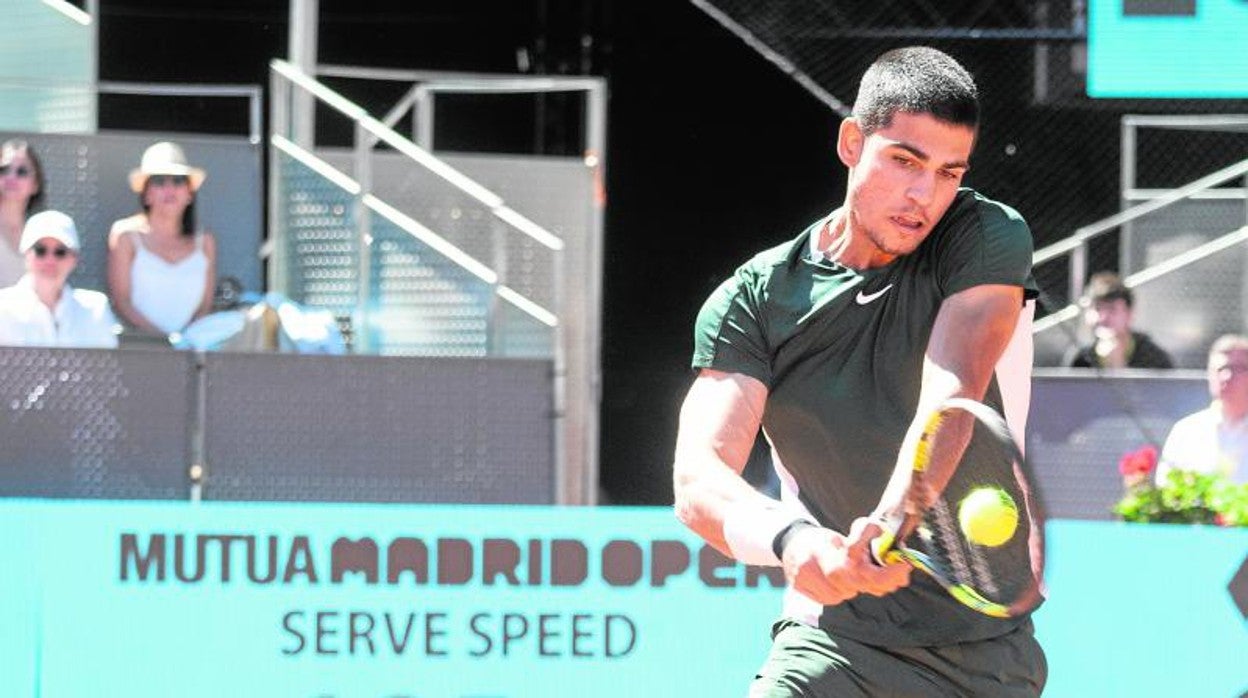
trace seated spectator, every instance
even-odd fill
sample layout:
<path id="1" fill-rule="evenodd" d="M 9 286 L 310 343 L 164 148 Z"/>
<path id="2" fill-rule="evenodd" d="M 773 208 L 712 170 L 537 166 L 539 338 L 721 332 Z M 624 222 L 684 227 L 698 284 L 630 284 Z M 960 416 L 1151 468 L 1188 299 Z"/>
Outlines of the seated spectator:
<path id="1" fill-rule="evenodd" d="M 142 211 L 112 224 L 109 236 L 108 275 L 112 303 L 123 320 L 130 326 L 144 332 L 165 335 L 180 331 L 193 321 L 211 312 L 215 282 L 216 242 L 211 232 L 197 231 L 194 212 L 195 195 L 207 176 L 204 170 L 189 165 L 181 148 L 172 142 L 160 142 L 149 147 L 143 154 L 140 166 L 130 173 L 129 184 L 138 196 Z"/>
<path id="2" fill-rule="evenodd" d="M 1210 350 L 1207 367 L 1208 388 L 1213 401 L 1209 407 L 1183 418 L 1175 424 L 1165 442 L 1157 471 L 1157 480 L 1162 483 L 1171 468 L 1206 473 L 1223 473 L 1233 482 L 1248 483 L 1248 337 L 1237 335 L 1224 335 L 1215 341 Z"/>
<path id="3" fill-rule="evenodd" d="M 23 140 L 10 140 L 0 145 L 0 287 L 12 286 L 25 273 L 26 267 L 24 258 L 19 249 L 21 237 L 29 214 L 38 210 L 44 196 L 44 182 L 42 166 L 33 148 Z"/>
<path id="4" fill-rule="evenodd" d="M 34 214 L 26 224 L 20 241 L 26 272 L 15 285 L 0 290 L 0 344 L 16 346 L 82 347 L 113 348 L 117 346 L 116 320 L 103 293 L 73 288 L 65 282 L 78 263 L 79 239 L 73 220 L 62 212 L 50 210 Z"/>
<path id="5" fill-rule="evenodd" d="M 1084 310 L 1084 321 L 1092 332 L 1093 340 L 1091 344 L 1078 348 L 1064 361 L 1068 366 L 1092 368 L 1142 368 L 1161 369 L 1174 367 L 1171 357 L 1147 335 L 1132 329 L 1134 295 L 1113 272 L 1098 272 L 1090 278 L 1080 303 Z"/>

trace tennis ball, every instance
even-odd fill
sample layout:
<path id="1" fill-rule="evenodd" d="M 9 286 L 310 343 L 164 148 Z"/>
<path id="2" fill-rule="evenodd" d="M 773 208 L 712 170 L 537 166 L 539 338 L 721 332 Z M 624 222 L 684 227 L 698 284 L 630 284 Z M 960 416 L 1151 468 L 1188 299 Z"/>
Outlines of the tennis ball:
<path id="1" fill-rule="evenodd" d="M 959 507 L 959 523 L 962 531 L 968 540 L 978 545 L 994 547 L 1004 544 L 1014 535 L 1018 522 L 1018 511 L 1015 503 L 1008 493 L 996 487 L 981 487 L 973 490 L 963 499 Z"/>

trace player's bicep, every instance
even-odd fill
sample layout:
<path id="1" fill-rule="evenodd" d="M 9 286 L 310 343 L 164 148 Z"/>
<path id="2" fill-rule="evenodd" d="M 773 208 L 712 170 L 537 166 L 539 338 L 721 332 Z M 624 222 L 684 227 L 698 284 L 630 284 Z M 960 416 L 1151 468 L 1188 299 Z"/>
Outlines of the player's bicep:
<path id="1" fill-rule="evenodd" d="M 762 382 L 743 374 L 703 369 L 693 384 L 682 406 L 673 473 L 676 517 L 725 554 L 732 555 L 732 546 L 727 542 L 724 523 L 734 508 L 754 501 L 762 510 L 771 504 L 740 476 L 758 432 L 768 389 Z"/>
<path id="2" fill-rule="evenodd" d="M 1023 304 L 1023 289 L 1015 286 L 999 285 L 981 285 L 961 291 L 945 299 L 937 316 L 928 345 L 925 366 L 925 391 L 930 380 L 936 382 L 930 389 L 937 394 L 931 396 L 940 400 L 956 395 L 982 399 L 997 364 L 1013 336 Z"/>
<path id="3" fill-rule="evenodd" d="M 703 369 L 695 380 L 681 408 L 676 454 L 677 480 L 684 475 L 696 475 L 697 471 L 712 465 L 726 465 L 738 474 L 743 470 L 759 430 L 767 392 L 766 386 L 759 380 L 742 374 Z"/>

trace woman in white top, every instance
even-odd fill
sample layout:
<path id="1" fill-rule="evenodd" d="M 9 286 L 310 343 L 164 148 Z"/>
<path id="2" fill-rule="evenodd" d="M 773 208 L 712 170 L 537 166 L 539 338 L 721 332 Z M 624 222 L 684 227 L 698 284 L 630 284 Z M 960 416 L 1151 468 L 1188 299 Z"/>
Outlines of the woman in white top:
<path id="1" fill-rule="evenodd" d="M 44 182 L 42 166 L 36 154 L 29 144 L 21 140 L 10 140 L 0 145 L 0 287 L 12 286 L 25 272 L 25 259 L 19 248 L 20 239 L 29 214 L 38 210 L 43 198 Z"/>
<path id="2" fill-rule="evenodd" d="M 188 324 L 211 312 L 216 268 L 216 243 L 211 233 L 195 230 L 194 198 L 207 175 L 203 170 L 189 165 L 181 148 L 170 141 L 151 145 L 144 153 L 139 167 L 130 173 L 130 187 L 138 194 L 143 211 L 114 223 L 109 234 L 108 278 L 113 307 L 126 323 L 139 330 L 166 335 L 183 330 Z"/>

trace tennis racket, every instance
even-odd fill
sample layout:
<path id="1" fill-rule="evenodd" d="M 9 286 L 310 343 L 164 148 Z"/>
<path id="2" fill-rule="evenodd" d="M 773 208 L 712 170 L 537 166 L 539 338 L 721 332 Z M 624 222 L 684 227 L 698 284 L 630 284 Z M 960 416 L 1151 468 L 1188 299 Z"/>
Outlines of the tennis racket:
<path id="1" fill-rule="evenodd" d="M 1044 558 L 1043 511 L 1029 467 L 1004 418 L 988 405 L 962 397 L 947 400 L 927 420 L 913 459 L 906 510 L 882 521 L 884 532 L 872 542 L 872 553 L 878 563 L 903 562 L 930 576 L 957 601 L 979 613 L 1000 618 L 1016 617 L 1035 609 L 1043 600 L 1042 578 Z M 958 505 L 967 494 L 980 487 L 997 487 L 1011 497 L 1018 512 L 1018 525 L 1006 542 L 995 546 L 978 545 L 968 540 L 959 523 Z M 947 420 L 957 410 L 974 416 L 974 432 L 960 462 L 949 462 L 952 473 L 934 473 L 929 470 L 939 449 L 949 447 Z"/>

